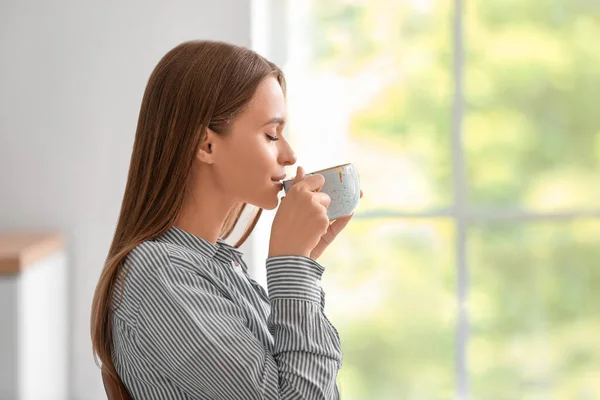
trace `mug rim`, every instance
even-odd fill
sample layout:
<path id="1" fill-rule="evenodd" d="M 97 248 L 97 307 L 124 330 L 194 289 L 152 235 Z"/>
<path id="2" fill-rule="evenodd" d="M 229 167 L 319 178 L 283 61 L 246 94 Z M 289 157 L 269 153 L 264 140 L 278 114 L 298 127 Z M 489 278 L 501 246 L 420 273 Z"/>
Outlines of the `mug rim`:
<path id="1" fill-rule="evenodd" d="M 354 164 L 350 162 L 351 163 L 347 163 L 335 166 L 329 167 L 319 170 L 310 172 L 306 174 L 308 176 L 313 174 L 317 174 L 331 170 L 346 167 Z M 282 181 L 283 183 L 292 181 L 296 178 L 292 178 Z"/>
<path id="2" fill-rule="evenodd" d="M 310 173 L 307 174 L 316 174 L 327 171 L 335 169 L 340 168 L 346 167 L 352 165 L 352 163 L 346 163 L 340 165 L 329 167 L 319 170 L 310 172 Z"/>

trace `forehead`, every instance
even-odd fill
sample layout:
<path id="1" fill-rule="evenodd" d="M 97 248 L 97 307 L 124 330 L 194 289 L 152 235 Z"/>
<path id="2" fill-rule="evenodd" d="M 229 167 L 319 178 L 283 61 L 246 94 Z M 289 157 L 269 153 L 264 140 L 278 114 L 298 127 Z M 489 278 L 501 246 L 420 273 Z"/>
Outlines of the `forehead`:
<path id="1" fill-rule="evenodd" d="M 240 117 L 257 123 L 263 124 L 272 117 L 285 117 L 286 109 L 285 99 L 280 85 L 275 77 L 270 76 L 266 78 L 261 82 L 248 105 L 248 107 Z"/>

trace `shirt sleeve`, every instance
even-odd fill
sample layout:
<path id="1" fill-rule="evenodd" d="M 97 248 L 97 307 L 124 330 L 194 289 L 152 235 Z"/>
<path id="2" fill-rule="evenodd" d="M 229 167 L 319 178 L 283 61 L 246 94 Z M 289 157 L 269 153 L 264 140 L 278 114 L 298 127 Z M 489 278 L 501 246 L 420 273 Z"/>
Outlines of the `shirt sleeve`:
<path id="1" fill-rule="evenodd" d="M 274 351 L 270 353 L 247 327 L 245 313 L 207 278 L 191 270 L 174 266 L 154 269 L 156 277 L 147 289 L 152 300 L 141 303 L 136 329 L 138 346 L 144 355 L 164 376 L 178 386 L 192 398 L 233 399 L 340 399 L 336 381 L 337 372 L 341 366 L 341 346 L 338 333 L 325 316 L 321 306 L 322 292 L 318 282 L 324 269 L 314 261 L 301 257 L 277 257 L 267 260 L 267 281 L 271 306 L 268 327 L 274 339 Z"/>

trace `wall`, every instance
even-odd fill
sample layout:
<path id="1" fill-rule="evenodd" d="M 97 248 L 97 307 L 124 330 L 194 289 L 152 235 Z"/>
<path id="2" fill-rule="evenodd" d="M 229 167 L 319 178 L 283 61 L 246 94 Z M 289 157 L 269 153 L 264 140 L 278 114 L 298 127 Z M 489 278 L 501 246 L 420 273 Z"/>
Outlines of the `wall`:
<path id="1" fill-rule="evenodd" d="M 163 54 L 181 41 L 198 38 L 223 40 L 242 45 L 250 46 L 250 0 L 198 0 L 102 2 L 82 1 L 0 0 L 0 163 L 0 231 L 14 228 L 53 229 L 63 232 L 68 240 L 70 319 L 70 386 L 72 399 L 105 399 L 99 372 L 93 360 L 89 335 L 89 313 L 93 291 L 113 232 L 123 192 L 140 101 L 150 72 Z"/>

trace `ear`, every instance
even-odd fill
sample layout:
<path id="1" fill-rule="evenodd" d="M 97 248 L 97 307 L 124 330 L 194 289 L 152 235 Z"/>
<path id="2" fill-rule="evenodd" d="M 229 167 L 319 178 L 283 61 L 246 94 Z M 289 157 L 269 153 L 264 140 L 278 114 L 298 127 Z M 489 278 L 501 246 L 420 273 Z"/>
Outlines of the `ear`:
<path id="1" fill-rule="evenodd" d="M 211 129 L 207 128 L 205 134 L 202 139 L 199 147 L 196 154 L 196 158 L 202 162 L 208 164 L 212 164 L 215 162 L 214 157 L 215 144 L 219 135 Z"/>

